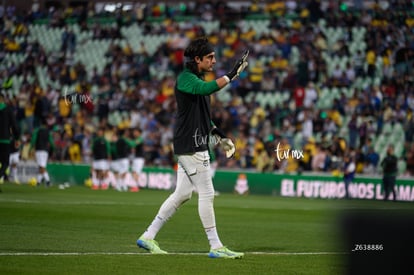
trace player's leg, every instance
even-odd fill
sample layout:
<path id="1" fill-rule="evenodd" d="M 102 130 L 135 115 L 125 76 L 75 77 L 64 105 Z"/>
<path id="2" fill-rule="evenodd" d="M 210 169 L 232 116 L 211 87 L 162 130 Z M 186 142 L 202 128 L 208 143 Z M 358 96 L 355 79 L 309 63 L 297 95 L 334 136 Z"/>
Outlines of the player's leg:
<path id="1" fill-rule="evenodd" d="M 100 172 L 99 168 L 98 161 L 94 159 L 92 162 L 91 172 L 91 176 L 92 184 L 91 189 L 96 190 L 99 188 L 99 184 L 100 184 L 99 180 Z"/>
<path id="2" fill-rule="evenodd" d="M 6 180 L 6 171 L 9 165 L 9 159 L 10 145 L 5 143 L 0 143 L 0 166 L 1 164 L 0 171 L 0 179 L 2 182 L 5 178 Z"/>
<path id="3" fill-rule="evenodd" d="M 129 166 L 129 159 L 125 158 L 126 159 L 122 159 L 121 178 L 122 176 L 122 191 L 128 191 L 128 180 Z"/>
<path id="4" fill-rule="evenodd" d="M 175 191 L 167 198 L 161 206 L 156 216 L 150 225 L 147 229 L 137 241 L 137 245 L 153 253 L 158 254 L 162 254 L 167 253 L 160 249 L 158 245 L 154 240 L 155 237 L 164 224 L 171 218 L 180 206 L 191 198 L 192 194 L 193 186 L 183 167 L 179 164 L 177 175 L 177 183 Z"/>
<path id="5" fill-rule="evenodd" d="M 9 160 L 10 166 L 10 170 L 11 180 L 16 183 L 20 183 L 19 182 L 17 171 L 17 166 L 19 162 L 19 152 L 15 152 L 10 155 L 10 162 Z"/>
<path id="6" fill-rule="evenodd" d="M 120 191 L 126 191 L 125 175 L 128 170 L 128 164 L 127 159 L 121 159 L 117 160 L 117 176 L 118 174 L 117 181 L 117 190 Z"/>
<path id="7" fill-rule="evenodd" d="M 161 206 L 155 218 L 143 235 L 144 238 L 149 239 L 154 239 L 156 235 L 166 221 L 171 218 L 180 206 L 191 198 L 192 194 L 192 184 L 189 178 L 180 164 L 177 173 L 177 185 L 175 190 L 164 202 Z"/>
<path id="8" fill-rule="evenodd" d="M 218 236 L 216 228 L 215 216 L 213 204 L 214 198 L 214 189 L 211 176 L 209 157 L 208 152 L 198 152 L 191 156 L 179 156 L 178 160 L 183 166 L 194 185 L 198 193 L 199 200 L 198 203 L 198 207 L 199 215 L 212 249 L 216 249 L 223 246 Z"/>
<path id="9" fill-rule="evenodd" d="M 214 208 L 214 199 L 215 193 L 210 170 L 210 158 L 208 152 L 198 152 L 191 156 L 179 156 L 178 160 L 182 165 L 186 171 L 191 181 L 197 189 L 199 198 L 198 207 L 199 215 L 207 236 L 211 248 L 210 250 L 209 257 L 216 258 L 241 258 L 245 255 L 242 253 L 232 251 L 225 247 L 223 245 L 219 237 L 217 232 Z"/>
<path id="10" fill-rule="evenodd" d="M 383 176 L 383 180 L 384 192 L 384 200 L 388 200 L 389 192 L 389 176 Z"/>
<path id="11" fill-rule="evenodd" d="M 41 151 L 36 151 L 35 154 L 35 159 L 38 166 L 37 183 L 37 185 L 41 185 L 41 184 L 43 180 L 43 168 L 42 163 L 43 163 Z"/>
<path id="12" fill-rule="evenodd" d="M 108 186 L 110 186 L 115 189 L 116 189 L 116 179 L 115 170 L 112 169 L 112 168 L 107 170 L 107 174 Z M 111 162 L 111 167 L 113 167 L 113 165 Z"/>
<path id="13" fill-rule="evenodd" d="M 46 182 L 46 186 L 50 186 L 50 178 L 47 169 L 48 156 L 48 152 L 47 151 L 43 151 L 42 154 L 43 154 L 42 159 L 42 164 L 41 162 L 43 169 L 43 178 L 44 178 Z"/>
<path id="14" fill-rule="evenodd" d="M 133 187 L 131 191 L 139 191 L 139 175 L 141 174 L 143 167 L 144 163 L 144 159 L 142 158 L 134 158 L 132 164 L 132 174 L 135 186 Z"/>
<path id="15" fill-rule="evenodd" d="M 108 184 L 108 178 L 107 180 L 108 174 L 109 164 L 107 160 L 105 159 L 100 159 L 97 163 L 97 168 L 99 168 L 98 175 L 98 177 L 99 187 L 104 190 L 107 190 L 109 185 Z"/>
<path id="16" fill-rule="evenodd" d="M 393 195 L 393 201 L 396 201 L 397 197 L 396 188 L 395 186 L 396 178 L 395 176 L 389 176 L 391 177 L 390 181 L 390 185 L 391 191 Z"/>
<path id="17" fill-rule="evenodd" d="M 345 179 L 344 181 L 345 189 L 345 198 L 348 199 L 349 197 L 349 185 L 350 181 L 349 179 Z"/>
<path id="18" fill-rule="evenodd" d="M 112 178 L 111 178 L 113 186 L 114 189 L 119 191 L 119 172 L 118 174 L 119 168 L 119 161 L 117 160 L 112 160 L 111 164 Z"/>

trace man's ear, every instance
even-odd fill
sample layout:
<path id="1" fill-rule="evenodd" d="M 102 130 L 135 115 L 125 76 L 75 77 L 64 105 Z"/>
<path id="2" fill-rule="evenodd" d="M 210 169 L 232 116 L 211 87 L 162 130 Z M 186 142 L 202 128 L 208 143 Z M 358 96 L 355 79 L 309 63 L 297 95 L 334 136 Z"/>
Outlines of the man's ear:
<path id="1" fill-rule="evenodd" d="M 201 62 L 201 58 L 198 56 L 197 55 L 194 59 L 197 64 L 199 64 Z"/>

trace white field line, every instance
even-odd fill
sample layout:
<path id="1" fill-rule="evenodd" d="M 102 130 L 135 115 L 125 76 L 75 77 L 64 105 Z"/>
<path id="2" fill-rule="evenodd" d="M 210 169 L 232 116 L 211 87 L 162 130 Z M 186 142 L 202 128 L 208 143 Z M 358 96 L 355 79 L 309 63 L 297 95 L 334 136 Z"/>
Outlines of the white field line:
<path id="1" fill-rule="evenodd" d="M 147 253 L 125 252 L 0 252 L 0 256 L 86 256 L 91 255 L 89 256 L 109 255 L 107 256 L 126 255 L 149 256 L 154 254 Z M 260 255 L 283 256 L 290 256 L 313 255 L 334 255 L 349 254 L 345 252 L 246 252 L 245 255 Z M 170 252 L 166 255 L 172 255 L 195 256 L 207 256 L 209 253 L 193 252 Z"/>
<path id="2" fill-rule="evenodd" d="M 152 203 L 134 202 L 122 203 L 124 202 L 106 201 L 55 201 L 51 200 L 43 201 L 37 200 L 15 199 L 7 199 L 1 198 L 0 201 L 1 202 L 19 203 L 24 204 L 43 204 L 64 205 L 159 205 L 159 203 Z"/>

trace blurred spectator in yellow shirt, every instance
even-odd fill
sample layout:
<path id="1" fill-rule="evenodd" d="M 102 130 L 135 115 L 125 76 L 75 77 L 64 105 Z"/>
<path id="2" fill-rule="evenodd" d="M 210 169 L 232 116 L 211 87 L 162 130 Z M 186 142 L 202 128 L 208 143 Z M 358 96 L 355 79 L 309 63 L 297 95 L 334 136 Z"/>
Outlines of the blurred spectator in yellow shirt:
<path id="1" fill-rule="evenodd" d="M 81 153 L 81 149 L 79 144 L 72 139 L 69 141 L 68 150 L 68 154 L 69 160 L 73 163 L 78 163 L 82 161 Z"/>
<path id="2" fill-rule="evenodd" d="M 71 113 L 71 106 L 72 108 L 70 101 L 69 101 L 63 96 L 61 97 L 60 97 L 58 102 L 59 116 L 62 118 L 67 118 Z"/>
<path id="3" fill-rule="evenodd" d="M 252 86 L 252 89 L 256 91 L 260 91 L 261 89 L 261 83 L 263 79 L 264 69 L 263 63 L 261 61 L 257 61 L 255 65 L 250 68 L 249 78 Z"/>
<path id="4" fill-rule="evenodd" d="M 277 54 L 274 59 L 270 62 L 270 66 L 275 69 L 279 71 L 283 71 L 288 67 L 289 63 L 287 59 L 283 58 L 284 57 L 280 54 Z"/>
<path id="5" fill-rule="evenodd" d="M 366 54 L 366 62 L 368 66 L 367 71 L 367 75 L 370 77 L 375 77 L 376 69 L 376 54 L 375 52 L 372 48 L 368 50 Z"/>
<path id="6" fill-rule="evenodd" d="M 271 159 L 268 154 L 265 148 L 264 147 L 260 147 L 257 152 L 256 163 L 256 170 L 259 172 L 271 171 L 272 169 L 272 163 Z"/>
<path id="7" fill-rule="evenodd" d="M 6 51 L 11 52 L 16 52 L 20 50 L 20 45 L 12 38 L 5 38 L 3 41 L 4 47 Z"/>
<path id="8" fill-rule="evenodd" d="M 315 143 L 315 139 L 312 137 L 310 137 L 305 145 L 304 144 L 303 151 L 303 157 L 299 159 L 299 164 L 303 171 L 311 171 L 312 169 L 311 165 L 312 163 L 312 158 L 316 155 L 317 151 L 317 148 Z"/>

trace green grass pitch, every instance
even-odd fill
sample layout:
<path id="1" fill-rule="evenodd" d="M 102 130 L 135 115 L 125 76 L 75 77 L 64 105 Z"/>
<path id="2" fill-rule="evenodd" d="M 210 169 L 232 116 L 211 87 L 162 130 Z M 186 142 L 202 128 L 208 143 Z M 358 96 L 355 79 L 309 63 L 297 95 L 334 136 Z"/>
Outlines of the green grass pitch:
<path id="1" fill-rule="evenodd" d="M 155 190 L 142 190 L 137 193 L 123 193 L 112 190 L 94 191 L 82 186 L 73 186 L 62 191 L 55 186 L 49 188 L 7 184 L 0 185 L 3 191 L 0 195 L 0 274 L 343 274 L 346 267 L 344 256 L 351 252 L 344 250 L 341 238 L 340 224 L 341 211 L 349 209 L 369 209 L 374 211 L 414 209 L 411 203 L 395 203 L 378 201 L 346 200 L 316 200 L 267 196 L 239 196 L 232 194 L 221 194 L 215 198 L 215 207 L 218 230 L 222 242 L 232 249 L 246 253 L 244 259 L 236 260 L 211 259 L 207 257 L 209 246 L 198 216 L 196 193 L 164 227 L 156 237 L 162 248 L 169 251 L 170 255 L 151 255 L 136 246 L 136 240 L 152 220 L 158 209 L 170 192 Z"/>

